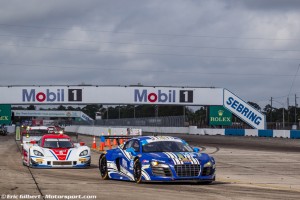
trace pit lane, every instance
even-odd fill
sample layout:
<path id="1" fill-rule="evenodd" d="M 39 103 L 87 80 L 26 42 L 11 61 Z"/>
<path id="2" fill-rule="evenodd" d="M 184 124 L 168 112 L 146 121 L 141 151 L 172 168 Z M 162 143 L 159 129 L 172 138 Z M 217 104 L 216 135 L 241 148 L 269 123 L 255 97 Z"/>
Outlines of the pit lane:
<path id="1" fill-rule="evenodd" d="M 92 152 L 92 166 L 87 169 L 29 169 L 21 164 L 21 157 L 18 145 L 12 136 L 0 137 L 0 194 L 61 195 L 96 195 L 98 199 L 181 199 L 299 199 L 300 193 L 300 140 L 295 140 L 276 138 L 232 137 L 233 136 L 200 136 L 182 135 L 180 136 L 194 146 L 202 147 L 203 151 L 213 155 L 217 162 L 217 178 L 216 182 L 210 185 L 200 185 L 188 183 L 156 183 L 136 184 L 132 182 L 115 181 L 111 180 L 105 181 L 100 178 L 99 172 L 97 164 L 99 156 L 98 152 Z M 86 136 L 79 136 L 79 140 L 91 145 L 92 137 Z"/>

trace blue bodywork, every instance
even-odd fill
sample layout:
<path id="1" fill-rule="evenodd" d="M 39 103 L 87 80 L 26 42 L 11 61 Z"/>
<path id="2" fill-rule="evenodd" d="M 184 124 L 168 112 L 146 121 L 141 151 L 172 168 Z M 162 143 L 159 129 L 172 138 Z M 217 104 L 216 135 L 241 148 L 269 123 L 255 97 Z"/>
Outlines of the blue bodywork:
<path id="1" fill-rule="evenodd" d="M 180 138 L 163 136 L 141 136 L 129 140 L 123 145 L 121 145 L 114 149 L 108 150 L 105 154 L 107 165 L 108 178 L 112 179 L 134 181 L 134 164 L 137 160 L 141 163 L 142 181 L 197 181 L 211 182 L 215 180 L 215 162 L 214 158 L 205 153 L 200 153 L 196 147 L 189 152 L 146 152 L 143 150 L 143 146 L 152 142 L 163 141 L 173 141 L 180 142 L 186 145 L 188 144 Z M 138 142 L 139 147 L 135 149 L 130 147 L 130 143 Z M 103 153 L 100 158 L 105 155 Z"/>

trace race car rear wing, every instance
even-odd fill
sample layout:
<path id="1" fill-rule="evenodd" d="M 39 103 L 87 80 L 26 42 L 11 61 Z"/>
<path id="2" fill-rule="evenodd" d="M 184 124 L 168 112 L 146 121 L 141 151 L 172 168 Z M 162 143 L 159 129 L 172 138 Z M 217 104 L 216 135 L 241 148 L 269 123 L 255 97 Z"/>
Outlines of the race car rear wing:
<path id="1" fill-rule="evenodd" d="M 39 141 L 42 137 L 43 136 L 50 133 L 49 132 L 48 130 L 41 129 L 37 129 L 35 130 L 31 130 L 23 131 L 21 134 L 21 143 L 30 143 L 32 141 Z M 75 136 L 76 138 L 76 142 L 78 142 L 78 134 L 76 133 L 69 133 L 66 135 L 71 136 Z M 59 133 L 62 134 L 66 134 L 63 132 Z M 56 132 L 55 134 L 57 134 Z"/>
<path id="2" fill-rule="evenodd" d="M 47 130 L 39 129 L 41 130 L 38 129 L 34 130 L 27 130 L 22 132 L 21 135 L 21 143 L 29 143 L 34 140 L 35 141 L 41 140 L 40 139 L 43 135 L 48 134 L 48 131 Z"/>

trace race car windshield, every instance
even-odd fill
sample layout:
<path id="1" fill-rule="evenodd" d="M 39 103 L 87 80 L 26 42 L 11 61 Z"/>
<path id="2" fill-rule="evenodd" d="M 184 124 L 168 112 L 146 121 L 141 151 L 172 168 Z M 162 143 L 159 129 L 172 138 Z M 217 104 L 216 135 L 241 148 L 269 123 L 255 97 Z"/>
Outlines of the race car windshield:
<path id="1" fill-rule="evenodd" d="M 46 139 L 44 143 L 44 148 L 72 148 L 73 146 L 73 145 L 69 140 L 65 139 Z"/>
<path id="2" fill-rule="evenodd" d="M 152 142 L 144 145 L 143 148 L 143 152 L 193 152 L 193 149 L 187 144 L 181 143 L 183 142 L 169 141 L 158 141 L 156 142 Z"/>

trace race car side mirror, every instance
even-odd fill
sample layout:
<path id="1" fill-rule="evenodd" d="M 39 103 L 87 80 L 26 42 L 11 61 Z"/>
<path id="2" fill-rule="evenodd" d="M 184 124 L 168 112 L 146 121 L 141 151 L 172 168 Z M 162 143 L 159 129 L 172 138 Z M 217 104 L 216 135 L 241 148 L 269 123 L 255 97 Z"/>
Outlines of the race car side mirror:
<path id="1" fill-rule="evenodd" d="M 200 152 L 200 148 L 195 147 L 194 146 L 193 151 L 197 153 Z"/>
<path id="2" fill-rule="evenodd" d="M 136 153 L 132 147 L 131 147 L 127 149 L 126 148 L 126 152 L 131 153 L 134 157 L 136 154 Z"/>
<path id="3" fill-rule="evenodd" d="M 86 144 L 84 142 L 80 142 L 80 146 L 84 146 Z"/>

